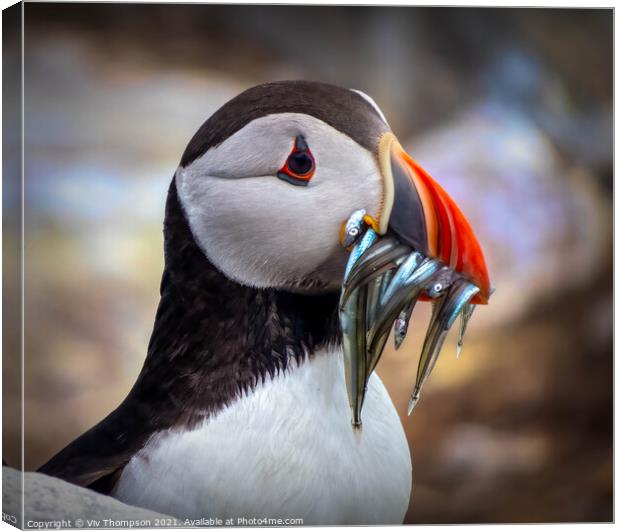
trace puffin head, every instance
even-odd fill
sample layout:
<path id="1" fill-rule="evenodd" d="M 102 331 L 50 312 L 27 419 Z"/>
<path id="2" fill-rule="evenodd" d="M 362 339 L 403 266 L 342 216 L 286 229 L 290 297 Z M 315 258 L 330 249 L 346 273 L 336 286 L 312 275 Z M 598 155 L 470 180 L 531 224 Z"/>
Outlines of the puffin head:
<path id="1" fill-rule="evenodd" d="M 447 194 L 401 147 L 376 103 L 362 92 L 315 82 L 301 81 L 284 81 L 254 86 L 229 101 L 204 123 L 187 146 L 175 175 L 178 196 L 195 241 L 210 261 L 228 278 L 240 284 L 257 288 L 274 288 L 287 291 L 317 293 L 339 290 L 348 256 L 341 244 L 341 229 L 353 211 L 364 209 L 366 221 L 381 235 L 391 233 L 400 241 L 429 256 L 442 260 L 447 266 L 464 275 L 481 289 L 474 302 L 485 303 L 489 295 L 489 280 L 481 249 L 465 217 Z"/>

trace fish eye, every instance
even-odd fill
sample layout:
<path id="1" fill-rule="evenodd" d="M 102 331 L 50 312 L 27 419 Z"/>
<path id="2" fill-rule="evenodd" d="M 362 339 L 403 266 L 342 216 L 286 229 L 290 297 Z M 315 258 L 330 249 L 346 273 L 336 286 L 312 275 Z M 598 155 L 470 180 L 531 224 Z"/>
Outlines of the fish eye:
<path id="1" fill-rule="evenodd" d="M 299 134 L 295 140 L 292 150 L 287 159 L 284 165 L 277 173 L 277 177 L 291 184 L 302 186 L 307 186 L 313 175 L 315 170 L 315 163 L 314 158 L 303 136 Z"/>
<path id="2" fill-rule="evenodd" d="M 428 294 L 429 296 L 434 298 L 439 296 L 443 290 L 445 286 L 440 282 L 438 282 L 428 289 Z"/>

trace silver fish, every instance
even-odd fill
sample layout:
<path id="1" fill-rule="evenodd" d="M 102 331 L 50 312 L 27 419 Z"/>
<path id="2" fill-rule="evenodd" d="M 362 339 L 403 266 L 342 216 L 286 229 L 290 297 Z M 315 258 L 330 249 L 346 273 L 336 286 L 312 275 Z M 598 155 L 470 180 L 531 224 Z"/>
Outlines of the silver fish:
<path id="1" fill-rule="evenodd" d="M 400 313 L 394 324 L 394 335 L 395 349 L 398 350 L 406 337 L 408 331 L 409 323 L 412 314 L 417 301 L 417 299 L 413 299 Z"/>
<path id="2" fill-rule="evenodd" d="M 364 217 L 366 214 L 366 209 L 360 209 L 353 212 L 345 224 L 343 237 L 342 241 L 342 245 L 347 248 L 354 244 L 362 234 L 365 224 Z"/>
<path id="3" fill-rule="evenodd" d="M 454 283 L 447 294 L 434 306 L 430 324 L 424 342 L 419 362 L 415 386 L 410 398 L 408 409 L 408 415 L 412 412 L 420 397 L 421 388 L 433 369 L 446 336 L 454 321 L 463 308 L 475 294 L 479 292 L 479 288 L 462 278 Z"/>
<path id="4" fill-rule="evenodd" d="M 446 292 L 454 282 L 456 280 L 462 277 L 450 269 L 446 266 L 443 266 L 433 277 L 425 289 L 427 295 L 432 299 L 437 299 L 446 293 Z"/>
<path id="5" fill-rule="evenodd" d="M 469 303 L 480 289 L 462 275 L 453 271 L 439 260 L 427 257 L 402 244 L 392 235 L 379 237 L 372 228 L 365 223 L 363 210 L 355 211 L 345 225 L 342 244 L 352 249 L 345 271 L 339 305 L 339 314 L 342 331 L 346 383 L 354 428 L 360 428 L 362 424 L 361 414 L 369 378 L 376 367 L 393 326 L 395 347 L 400 348 L 406 336 L 409 322 L 418 298 L 423 295 L 433 301 L 433 311 L 421 353 L 413 392 L 409 404 L 409 414 L 419 399 L 421 389 L 434 368 L 447 333 L 460 314 L 461 320 L 457 355 L 460 351 L 466 327 L 475 306 Z"/>
<path id="6" fill-rule="evenodd" d="M 468 322 L 472 315 L 475 308 L 475 304 L 466 304 L 461 312 L 461 322 L 459 331 L 459 335 L 457 343 L 456 354 L 456 358 L 460 357 L 463 345 L 464 337 Z"/>
<path id="7" fill-rule="evenodd" d="M 438 262 L 431 260 L 425 260 L 418 267 L 409 277 L 400 283 L 400 285 L 393 290 L 393 295 L 382 306 L 378 314 L 374 325 L 369 332 L 368 349 L 369 347 L 370 368 L 375 368 L 389 334 L 392 324 L 402 309 L 417 298 L 421 292 L 424 286 L 440 266 Z M 396 281 L 396 274 L 392 282 Z"/>
<path id="8" fill-rule="evenodd" d="M 359 259 L 352 268 L 347 277 L 343 285 L 341 300 L 341 307 L 356 288 L 387 271 L 397 266 L 398 260 L 407 254 L 408 250 L 406 246 L 400 244 L 393 238 L 388 237 L 382 239 L 377 243 L 368 249 Z"/>
<path id="9" fill-rule="evenodd" d="M 405 260 L 394 275 L 382 296 L 381 303 L 384 304 L 392 297 L 396 289 L 402 286 L 404 283 L 412 274 L 420 264 L 424 257 L 419 253 L 413 251 Z"/>
<path id="10" fill-rule="evenodd" d="M 373 324 L 380 306 L 381 289 L 383 282 L 383 275 L 379 275 L 367 283 L 367 297 L 366 320 L 366 328 L 367 330 L 371 328 Z"/>
<path id="11" fill-rule="evenodd" d="M 345 269 L 344 279 L 345 283 L 352 269 L 360 258 L 377 240 L 377 235 L 375 231 L 369 228 L 364 234 L 360 241 L 356 244 L 351 253 Z"/>
<path id="12" fill-rule="evenodd" d="M 365 286 L 353 292 L 340 312 L 340 319 L 343 336 L 343 346 L 346 384 L 352 416 L 353 427 L 361 427 L 361 414 L 367 381 L 366 344 L 365 324 L 367 291 Z"/>

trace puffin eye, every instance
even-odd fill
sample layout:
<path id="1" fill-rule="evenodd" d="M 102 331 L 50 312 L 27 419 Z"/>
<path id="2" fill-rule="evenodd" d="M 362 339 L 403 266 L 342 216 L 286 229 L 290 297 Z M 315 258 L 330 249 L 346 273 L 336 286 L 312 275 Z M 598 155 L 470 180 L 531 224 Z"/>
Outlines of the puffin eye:
<path id="1" fill-rule="evenodd" d="M 291 184 L 299 186 L 307 186 L 313 175 L 315 170 L 315 162 L 311 152 L 303 136 L 297 135 L 293 148 L 284 165 L 277 173 L 277 177 Z"/>
<path id="2" fill-rule="evenodd" d="M 287 162 L 288 168 L 291 172 L 297 175 L 305 175 L 311 171 L 313 167 L 313 161 L 311 157 L 305 152 L 297 152 L 290 155 Z"/>

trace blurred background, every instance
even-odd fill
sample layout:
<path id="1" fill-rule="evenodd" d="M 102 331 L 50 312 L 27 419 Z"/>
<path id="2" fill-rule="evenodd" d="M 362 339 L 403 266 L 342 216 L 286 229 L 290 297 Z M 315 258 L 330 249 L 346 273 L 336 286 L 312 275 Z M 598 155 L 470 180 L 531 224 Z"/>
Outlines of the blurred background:
<path id="1" fill-rule="evenodd" d="M 363 90 L 376 99 L 403 145 L 451 194 L 469 218 L 485 250 L 496 292 L 489 305 L 475 311 L 461 357 L 456 360 L 453 330 L 418 407 L 409 419 L 404 414 L 428 317 L 428 304 L 417 308 L 405 347 L 385 354 L 379 370 L 402 416 L 414 458 L 414 487 L 407 523 L 611 521 L 612 517 L 612 10 L 165 5 L 26 3 L 25 8 L 25 153 L 26 199 L 25 464 L 32 471 L 117 406 L 129 390 L 142 365 L 156 309 L 162 264 L 162 224 L 166 190 L 189 138 L 212 112 L 243 89 L 265 81 L 297 78 L 314 79 Z M 17 465 L 17 436 L 5 428 L 18 420 L 5 414 L 4 459 Z M 19 372 L 4 364 L 4 393 L 18 395 Z M 16 284 L 5 296 L 20 296 Z"/>

